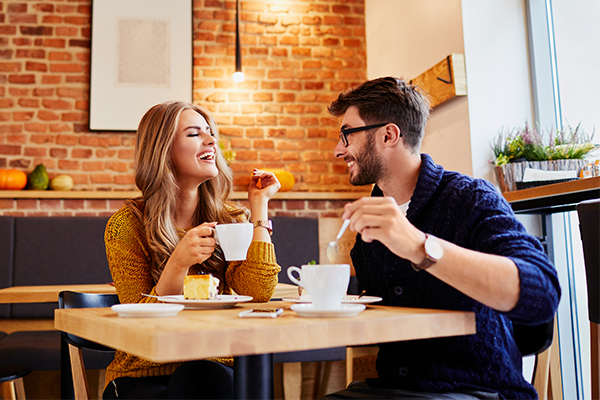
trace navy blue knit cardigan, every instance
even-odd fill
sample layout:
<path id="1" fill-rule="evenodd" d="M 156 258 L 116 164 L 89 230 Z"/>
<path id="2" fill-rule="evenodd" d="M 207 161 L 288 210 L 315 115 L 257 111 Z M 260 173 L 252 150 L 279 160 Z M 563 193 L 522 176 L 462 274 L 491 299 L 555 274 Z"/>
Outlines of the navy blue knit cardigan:
<path id="1" fill-rule="evenodd" d="M 509 399 L 537 399 L 537 392 L 522 376 L 522 357 L 512 337 L 512 321 L 522 324 L 534 325 L 550 320 L 558 307 L 560 289 L 556 272 L 537 239 L 527 234 L 524 228 L 516 219 L 508 203 L 489 182 L 446 170 L 433 162 L 430 156 L 423 154 L 420 175 L 407 212 L 407 219 L 419 229 L 468 249 L 509 257 L 518 267 L 520 279 L 520 298 L 515 308 L 507 313 L 498 312 L 470 298 L 424 271 L 416 273 L 407 260 L 397 257 L 379 242 L 364 243 L 359 234 L 351 253 L 360 289 L 366 289 L 368 294 L 383 297 L 382 305 L 474 311 L 476 315 L 476 335 L 381 344 L 377 360 L 378 379 L 368 383 L 379 386 L 431 392 L 477 389 L 497 392 Z M 376 185 L 371 196 L 383 196 L 381 191 Z"/>

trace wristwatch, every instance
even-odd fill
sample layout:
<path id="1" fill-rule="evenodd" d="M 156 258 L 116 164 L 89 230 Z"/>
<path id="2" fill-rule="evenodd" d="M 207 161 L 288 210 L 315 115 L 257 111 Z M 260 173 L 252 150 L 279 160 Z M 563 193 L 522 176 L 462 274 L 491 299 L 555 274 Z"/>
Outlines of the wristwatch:
<path id="1" fill-rule="evenodd" d="M 262 221 L 264 220 L 258 220 L 252 223 L 254 228 L 258 227 L 262 227 L 267 229 L 270 235 L 272 235 L 272 221 L 270 220 Z"/>
<path id="2" fill-rule="evenodd" d="M 427 269 L 441 259 L 444 254 L 444 250 L 441 244 L 438 239 L 434 236 L 429 234 L 425 234 L 424 248 L 425 256 L 423 261 L 417 265 L 411 262 L 413 268 L 416 272 Z"/>

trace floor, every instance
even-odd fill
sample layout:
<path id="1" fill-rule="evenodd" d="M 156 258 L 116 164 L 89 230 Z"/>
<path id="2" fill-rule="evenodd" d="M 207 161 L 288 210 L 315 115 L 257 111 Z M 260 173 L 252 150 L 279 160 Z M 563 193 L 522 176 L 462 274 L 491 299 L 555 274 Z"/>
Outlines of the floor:
<path id="1" fill-rule="evenodd" d="M 28 400 L 60 400 L 60 375 L 59 371 L 35 371 L 24 378 L 26 396 Z M 316 363 L 303 363 L 302 368 L 302 392 L 301 399 L 312 399 L 316 398 L 315 384 L 317 373 L 322 378 L 323 368 Z M 341 390 L 345 387 L 345 361 L 332 362 L 330 378 L 325 393 L 329 393 Z M 368 356 L 364 357 L 355 358 L 354 365 L 354 376 L 355 380 L 364 380 L 365 378 L 375 376 L 375 357 Z M 275 365 L 274 374 L 275 382 L 274 389 L 275 399 L 283 399 L 281 368 L 279 365 Z M 98 399 L 98 371 L 90 370 L 88 373 L 88 382 L 92 399 Z"/>

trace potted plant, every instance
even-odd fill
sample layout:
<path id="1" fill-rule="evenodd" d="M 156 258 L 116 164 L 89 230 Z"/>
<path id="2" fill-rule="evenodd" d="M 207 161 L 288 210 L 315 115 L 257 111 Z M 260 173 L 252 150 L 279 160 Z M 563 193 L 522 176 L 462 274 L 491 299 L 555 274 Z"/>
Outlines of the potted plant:
<path id="1" fill-rule="evenodd" d="M 574 129 L 570 126 L 557 130 L 551 129 L 544 133 L 526 123 L 524 127 L 500 132 L 492 146 L 495 157 L 494 161 L 496 174 L 501 192 L 517 190 L 517 182 L 522 182 L 525 169 L 528 168 L 551 171 L 566 170 L 575 170 L 579 173 L 586 163 L 584 159 L 591 151 L 598 147 L 592 142 L 593 134 L 586 133 L 579 124 Z"/>

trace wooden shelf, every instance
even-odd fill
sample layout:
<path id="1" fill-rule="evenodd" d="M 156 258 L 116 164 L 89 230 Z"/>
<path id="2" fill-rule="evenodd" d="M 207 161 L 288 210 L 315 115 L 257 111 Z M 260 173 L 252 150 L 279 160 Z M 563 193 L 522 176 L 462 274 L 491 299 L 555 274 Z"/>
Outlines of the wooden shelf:
<path id="1" fill-rule="evenodd" d="M 139 196 L 141 192 L 135 191 L 51 191 L 19 190 L 21 191 L 9 190 L 0 190 L 0 199 L 99 199 L 127 199 Z M 295 192 L 277 192 L 273 199 L 288 200 L 352 200 L 371 195 L 370 192 Z M 247 199 L 247 192 L 233 192 L 231 198 L 235 200 L 243 200 Z"/>
<path id="2" fill-rule="evenodd" d="M 418 86 L 431 97 L 431 106 L 432 108 L 454 97 L 467 95 L 466 74 L 464 55 L 459 53 L 455 53 L 449 55 L 443 60 L 425 72 L 411 80 L 410 83 Z"/>
<path id="3" fill-rule="evenodd" d="M 600 177 L 593 177 L 584 179 L 553 184 L 503 193 L 503 195 L 510 204 L 515 212 L 558 212 L 573 209 L 578 202 L 586 200 L 600 197 Z"/>

